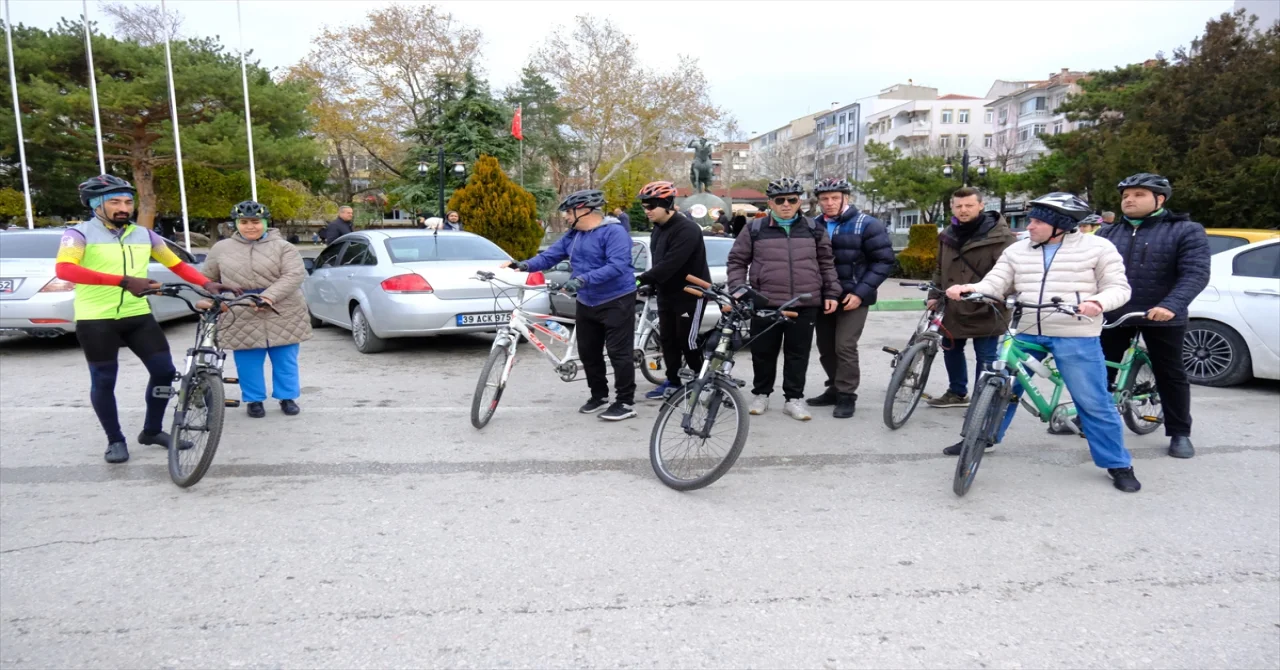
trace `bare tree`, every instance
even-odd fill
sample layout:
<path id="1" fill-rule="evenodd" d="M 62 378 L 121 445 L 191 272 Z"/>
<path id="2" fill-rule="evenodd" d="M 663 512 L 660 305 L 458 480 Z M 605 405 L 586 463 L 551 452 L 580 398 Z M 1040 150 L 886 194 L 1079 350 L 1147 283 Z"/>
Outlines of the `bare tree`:
<path id="1" fill-rule="evenodd" d="M 582 161 L 588 187 L 597 187 L 610 181 L 622 166 L 636 156 L 681 146 L 691 137 L 700 136 L 719 119 L 722 112 L 709 101 L 707 79 L 695 59 L 681 56 L 676 67 L 657 72 L 644 67 L 636 60 L 636 50 L 631 38 L 609 21 L 580 15 L 571 33 L 557 26 L 533 59 L 536 67 L 550 78 L 560 91 L 562 104 L 569 112 L 568 131 L 583 149 Z M 607 158 L 613 160 L 612 167 L 598 175 Z"/>
<path id="2" fill-rule="evenodd" d="M 164 43 L 166 36 L 175 37 L 179 36 L 183 18 L 180 12 L 172 9 L 162 10 L 160 6 L 155 4 L 136 4 L 131 6 L 120 3 L 104 3 L 102 7 L 103 12 L 113 19 L 115 35 L 124 40 L 133 41 L 145 46 Z"/>
<path id="3" fill-rule="evenodd" d="M 799 148 L 795 143 L 788 141 L 778 141 L 757 152 L 753 150 L 749 171 L 751 175 L 758 178 L 771 180 L 786 176 L 795 177 L 802 172 L 802 157 Z"/>

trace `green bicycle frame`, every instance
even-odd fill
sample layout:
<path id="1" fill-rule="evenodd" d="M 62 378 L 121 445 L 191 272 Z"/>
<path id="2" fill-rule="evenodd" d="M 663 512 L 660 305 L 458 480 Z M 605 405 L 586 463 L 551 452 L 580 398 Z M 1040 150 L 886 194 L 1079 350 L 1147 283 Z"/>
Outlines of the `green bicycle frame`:
<path id="1" fill-rule="evenodd" d="M 1053 384 L 1053 389 L 1048 400 L 1031 381 L 1032 375 L 1028 373 L 1026 361 L 1032 357 L 1032 352 L 1042 352 L 1048 354 L 1048 350 L 1036 344 L 1016 340 L 1015 338 L 1006 336 L 1000 344 L 1000 352 L 996 362 L 1003 364 L 1003 369 L 1009 371 L 1023 390 L 1022 405 L 1045 421 L 1051 416 L 1053 409 L 1059 405 L 1065 384 L 1056 368 L 1052 365 L 1052 361 L 1042 362 L 1049 371 L 1048 381 Z"/>

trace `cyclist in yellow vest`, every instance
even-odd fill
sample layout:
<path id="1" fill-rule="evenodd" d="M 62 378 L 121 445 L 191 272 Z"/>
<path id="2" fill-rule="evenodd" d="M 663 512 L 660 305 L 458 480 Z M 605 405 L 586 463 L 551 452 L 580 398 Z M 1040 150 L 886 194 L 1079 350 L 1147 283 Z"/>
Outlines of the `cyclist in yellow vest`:
<path id="1" fill-rule="evenodd" d="M 129 457 L 126 440 L 120 426 L 114 393 L 120 347 L 126 346 L 141 359 L 151 376 L 145 397 L 146 416 L 137 442 L 169 448 L 170 436 L 161 428 L 175 371 L 167 339 L 151 312 L 145 293 L 159 285 L 147 278 L 148 264 L 153 260 L 163 264 L 184 280 L 214 293 L 232 290 L 217 282 L 212 281 L 176 256 L 157 233 L 132 223 L 134 188 L 126 180 L 102 174 L 79 185 L 80 202 L 93 210 L 94 218 L 72 227 L 62 237 L 55 270 L 59 278 L 76 284 L 74 304 L 77 337 L 87 358 L 91 377 L 91 403 L 109 441 L 105 459 L 108 463 L 124 463 Z"/>

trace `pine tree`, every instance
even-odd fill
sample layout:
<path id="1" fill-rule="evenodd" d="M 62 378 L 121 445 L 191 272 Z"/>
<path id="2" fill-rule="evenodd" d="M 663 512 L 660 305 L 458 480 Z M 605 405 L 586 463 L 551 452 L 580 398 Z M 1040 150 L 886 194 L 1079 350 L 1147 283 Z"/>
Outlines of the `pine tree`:
<path id="1" fill-rule="evenodd" d="M 458 211 L 467 230 L 490 240 L 517 259 L 527 259 L 536 254 L 543 232 L 537 221 L 537 209 L 534 197 L 510 180 L 502 170 L 496 158 L 487 155 L 480 157 L 466 186 L 456 190 L 448 203 L 449 209 Z"/>

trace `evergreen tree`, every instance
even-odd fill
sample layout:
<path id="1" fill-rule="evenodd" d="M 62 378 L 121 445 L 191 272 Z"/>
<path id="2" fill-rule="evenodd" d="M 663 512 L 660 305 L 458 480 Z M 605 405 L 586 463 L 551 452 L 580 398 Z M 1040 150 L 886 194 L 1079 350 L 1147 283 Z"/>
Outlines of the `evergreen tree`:
<path id="1" fill-rule="evenodd" d="M 475 164 L 475 168 L 466 186 L 457 190 L 447 204 L 449 209 L 457 210 L 468 231 L 489 239 L 517 259 L 527 259 L 536 254 L 544 232 L 537 222 L 537 209 L 534 197 L 509 179 L 501 168 L 497 159 L 490 156 L 482 156 Z"/>

